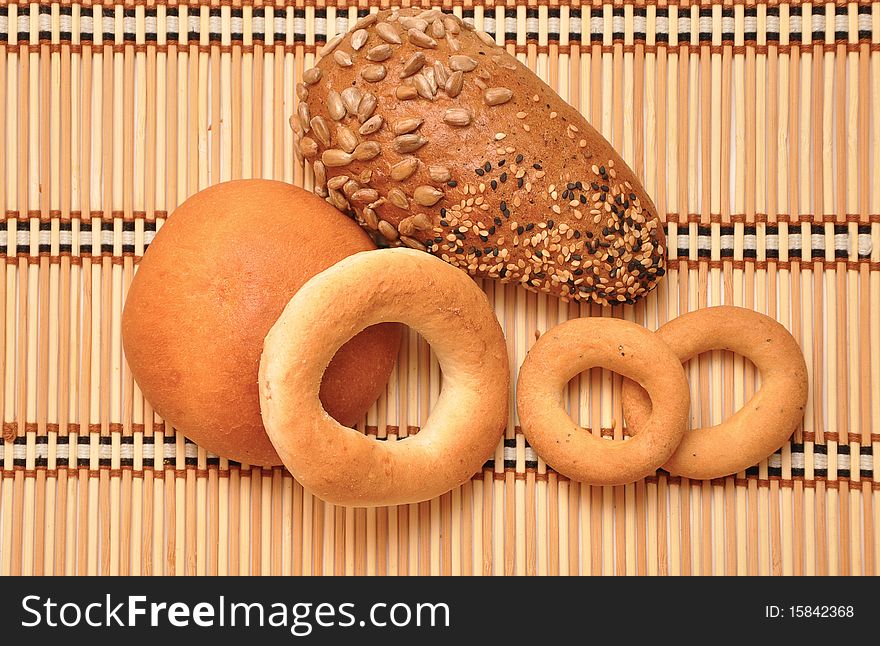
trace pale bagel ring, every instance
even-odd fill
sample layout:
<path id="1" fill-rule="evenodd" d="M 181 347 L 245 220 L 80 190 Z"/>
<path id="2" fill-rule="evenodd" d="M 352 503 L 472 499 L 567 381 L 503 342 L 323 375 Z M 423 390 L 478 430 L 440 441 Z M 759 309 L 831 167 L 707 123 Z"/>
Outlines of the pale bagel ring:
<path id="1" fill-rule="evenodd" d="M 436 497 L 465 482 L 482 467 L 497 445 L 507 422 L 509 373 L 505 339 L 487 297 L 467 274 L 435 257 L 415 250 L 400 248 L 356 253 L 310 279 L 293 297 L 265 339 L 259 373 L 261 409 L 266 430 L 284 464 L 299 482 L 324 501 L 349 506 L 374 506 L 413 503 Z M 441 394 L 419 434 L 397 441 L 378 441 L 339 424 L 325 412 L 318 397 L 322 374 L 339 347 L 362 330 L 379 322 L 402 322 L 419 332 L 431 346 L 439 362 L 443 379 Z"/>
<path id="2" fill-rule="evenodd" d="M 685 373 L 675 354 L 646 329 L 632 322 L 609 318 L 579 318 L 560 324 L 543 334 L 529 352 L 520 370 L 517 388 L 517 408 L 523 432 L 532 448 L 555 470 L 572 479 L 590 484 L 613 485 L 629 483 L 653 474 L 673 453 L 684 433 L 689 405 L 689 394 Z M 598 366 L 609 368 L 646 386 L 655 405 L 650 417 L 637 434 L 625 441 L 611 441 L 596 437 L 576 425 L 563 408 L 562 391 L 570 379 L 584 370 Z"/>
<path id="3" fill-rule="evenodd" d="M 748 309 L 729 306 L 718 306 L 687 313 L 665 324 L 655 332 L 683 362 L 709 350 L 730 350 L 749 358 L 759 370 L 762 380 L 759 390 L 746 404 L 731 417 L 717 426 L 692 430 L 686 433 L 679 447 L 664 467 L 670 473 L 694 479 L 713 479 L 740 472 L 766 458 L 785 443 L 803 416 L 808 392 L 807 368 L 801 351 L 796 341 L 783 326 L 771 318 Z M 652 408 L 647 394 L 633 382 L 625 381 L 622 393 L 624 416 L 630 429 L 635 433 L 643 425 Z"/>

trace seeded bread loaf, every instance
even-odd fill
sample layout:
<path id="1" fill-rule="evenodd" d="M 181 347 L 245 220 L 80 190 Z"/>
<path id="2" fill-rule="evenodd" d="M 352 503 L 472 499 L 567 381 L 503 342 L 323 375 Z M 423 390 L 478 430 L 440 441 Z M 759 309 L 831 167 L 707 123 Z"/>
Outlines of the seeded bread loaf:
<path id="1" fill-rule="evenodd" d="M 606 304 L 631 303 L 650 290 L 665 272 L 665 237 L 654 206 L 632 172 L 605 139 L 581 115 L 486 34 L 475 30 L 453 15 L 434 10 L 403 9 L 370 14 L 360 19 L 351 32 L 334 37 L 320 51 L 318 66 L 306 71 L 297 87 L 299 102 L 292 124 L 296 132 L 297 153 L 313 165 L 316 192 L 388 242 L 430 252 L 476 276 L 497 278 L 563 297 Z"/>

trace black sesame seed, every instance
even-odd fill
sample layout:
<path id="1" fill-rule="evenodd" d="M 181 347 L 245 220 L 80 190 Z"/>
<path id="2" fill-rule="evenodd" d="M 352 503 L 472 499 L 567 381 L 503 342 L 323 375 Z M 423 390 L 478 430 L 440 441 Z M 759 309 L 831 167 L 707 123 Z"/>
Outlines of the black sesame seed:
<path id="1" fill-rule="evenodd" d="M 486 162 L 483 167 L 483 169 L 487 172 L 491 171 L 492 167 L 491 163 L 490 162 Z"/>
<path id="2" fill-rule="evenodd" d="M 507 181 L 508 174 L 505 172 L 500 175 L 500 181 L 503 183 Z"/>
<path id="3" fill-rule="evenodd" d="M 575 188 L 575 184 L 570 182 L 567 184 L 567 188 L 570 190 L 574 189 Z"/>
<path id="4" fill-rule="evenodd" d="M 571 294 L 575 294 L 577 290 L 577 288 L 573 285 L 572 284 L 569 288 L 569 293 Z"/>
<path id="5" fill-rule="evenodd" d="M 579 230 L 575 230 L 573 236 L 575 239 L 579 239 L 581 235 L 580 231 Z"/>
<path id="6" fill-rule="evenodd" d="M 567 200 L 568 200 L 569 192 L 568 190 L 564 190 L 561 196 L 562 196 L 562 199 Z"/>
<path id="7" fill-rule="evenodd" d="M 579 198 L 581 204 L 586 204 L 587 202 L 586 196 L 582 194 Z"/>
<path id="8" fill-rule="evenodd" d="M 548 229 L 552 229 L 554 226 L 554 220 L 551 219 L 547 221 L 547 223 Z"/>
<path id="9" fill-rule="evenodd" d="M 441 219 L 440 221 L 440 225 L 445 227 L 448 226 L 448 221 L 444 220 L 446 219 Z"/>
<path id="10" fill-rule="evenodd" d="M 606 185 L 604 184 L 600 186 L 600 188 L 602 191 L 607 193 L 609 191 L 609 187 Z"/>
<path id="11" fill-rule="evenodd" d="M 581 190 L 583 189 L 583 185 L 581 181 L 579 181 L 575 183 L 575 187 L 579 190 Z"/>
<path id="12" fill-rule="evenodd" d="M 488 242 L 488 236 L 483 235 L 479 235 L 479 238 L 484 242 Z"/>
<path id="13" fill-rule="evenodd" d="M 449 180 L 451 181 L 447 182 L 447 186 L 454 188 L 457 186 L 457 181 L 455 180 Z"/>
<path id="14" fill-rule="evenodd" d="M 522 154 L 518 154 L 515 159 L 515 161 L 517 164 L 522 162 L 524 158 Z"/>
<path id="15" fill-rule="evenodd" d="M 438 243 L 442 243 L 443 239 L 443 238 L 438 236 L 434 238 L 434 242 L 440 244 Z"/>
<path id="16" fill-rule="evenodd" d="M 579 254 L 572 254 L 571 257 L 572 260 L 576 261 L 580 261 L 582 260 L 582 256 Z"/>
<path id="17" fill-rule="evenodd" d="M 630 199 L 634 201 L 638 198 L 637 197 L 635 193 L 630 193 Z"/>
<path id="18" fill-rule="evenodd" d="M 474 251 L 474 255 L 479 258 L 480 257 L 482 257 L 482 251 L 475 249 Z"/>
<path id="19" fill-rule="evenodd" d="M 530 231 L 534 229 L 534 223 L 530 223 L 525 227 L 526 231 Z"/>
<path id="20" fill-rule="evenodd" d="M 520 225 L 521 226 L 518 226 L 516 230 L 518 235 L 519 235 L 523 234 L 525 230 L 524 227 Z"/>
<path id="21" fill-rule="evenodd" d="M 517 179 L 517 186 L 518 188 L 522 188 L 524 183 L 524 179 L 521 177 Z"/>
<path id="22" fill-rule="evenodd" d="M 440 212 L 441 217 L 446 215 L 446 214 L 447 211 L 445 207 L 441 207 Z"/>
<path id="23" fill-rule="evenodd" d="M 456 232 L 455 235 L 456 238 L 460 240 L 464 240 L 465 238 L 465 237 L 464 233 L 458 232 Z"/>
<path id="24" fill-rule="evenodd" d="M 505 267 L 504 269 L 503 267 L 499 273 L 499 275 L 501 278 L 505 278 L 507 274 L 507 268 Z"/>
<path id="25" fill-rule="evenodd" d="M 665 275 L 666 271 L 663 267 L 657 267 L 655 272 L 658 277 Z"/>
<path id="26" fill-rule="evenodd" d="M 583 269 L 582 269 L 579 268 L 574 270 L 574 275 L 579 276 L 583 274 Z"/>
<path id="27" fill-rule="evenodd" d="M 612 231 L 609 227 L 605 226 L 607 227 L 603 227 L 602 232 L 603 236 L 607 237 L 611 235 Z"/>
<path id="28" fill-rule="evenodd" d="M 483 176 L 485 173 L 485 171 L 481 168 L 476 168 L 475 171 L 478 176 Z"/>
<path id="29" fill-rule="evenodd" d="M 500 209 L 502 212 L 507 211 L 507 206 L 506 201 L 501 201 L 500 204 Z"/>
<path id="30" fill-rule="evenodd" d="M 541 170 L 542 168 L 540 164 L 539 163 L 535 163 L 534 165 L 533 163 L 533 168 L 537 170 Z"/>
<path id="31" fill-rule="evenodd" d="M 460 246 L 458 246 L 455 251 L 456 254 L 462 254 L 463 252 L 463 248 Z"/>
<path id="32" fill-rule="evenodd" d="M 500 218 L 496 217 L 495 216 L 494 221 L 497 226 L 499 226 L 502 224 L 502 220 Z"/>
<path id="33" fill-rule="evenodd" d="M 600 166 L 599 171 L 601 176 L 606 174 L 606 170 L 604 166 Z"/>
<path id="34" fill-rule="evenodd" d="M 496 246 L 493 251 L 492 254 L 495 258 L 496 257 L 499 255 L 499 250 Z"/>
<path id="35" fill-rule="evenodd" d="M 592 182 L 591 184 L 591 188 L 594 190 L 599 190 L 599 184 L 596 182 Z"/>
<path id="36" fill-rule="evenodd" d="M 491 226 L 488 230 L 489 234 L 492 235 L 495 233 L 496 229 L 496 227 L 495 226 Z M 500 220 L 499 223 L 500 225 Z"/>
<path id="37" fill-rule="evenodd" d="M 497 181 L 493 179 L 490 184 L 493 190 L 497 190 Z"/>
<path id="38" fill-rule="evenodd" d="M 507 162 L 505 161 L 507 160 L 503 159 L 499 161 L 497 165 L 500 167 L 503 166 Z"/>

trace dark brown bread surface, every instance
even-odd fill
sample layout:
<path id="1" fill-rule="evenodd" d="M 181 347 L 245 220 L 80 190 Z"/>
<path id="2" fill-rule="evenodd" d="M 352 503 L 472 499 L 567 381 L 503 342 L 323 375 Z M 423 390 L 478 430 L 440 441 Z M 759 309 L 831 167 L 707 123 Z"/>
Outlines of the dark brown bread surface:
<path id="1" fill-rule="evenodd" d="M 351 32 L 332 39 L 321 51 L 322 58 L 297 87 L 300 104 L 292 122 L 297 134 L 297 152 L 314 164 L 316 192 L 338 208 L 354 215 L 361 225 L 392 243 L 428 251 L 476 276 L 497 278 L 568 298 L 609 304 L 631 302 L 648 292 L 665 272 L 665 237 L 654 206 L 632 172 L 606 140 L 548 86 L 482 32 L 476 32 L 455 17 L 435 10 L 382 11 L 361 19 Z"/>

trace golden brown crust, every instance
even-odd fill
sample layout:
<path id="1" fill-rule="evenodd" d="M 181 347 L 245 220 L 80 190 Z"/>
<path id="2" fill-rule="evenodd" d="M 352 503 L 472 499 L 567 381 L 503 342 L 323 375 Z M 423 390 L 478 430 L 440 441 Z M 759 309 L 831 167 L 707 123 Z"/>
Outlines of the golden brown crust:
<path id="1" fill-rule="evenodd" d="M 503 334 L 486 296 L 469 277 L 429 255 L 407 249 L 392 249 L 354 254 L 313 278 L 296 293 L 266 337 L 260 367 L 260 399 L 265 426 L 278 452 L 293 476 L 320 498 L 332 503 L 353 506 L 371 506 L 413 503 L 438 496 L 467 480 L 478 471 L 497 445 L 507 421 L 508 399 L 508 362 Z M 335 349 L 366 326 L 385 321 L 398 321 L 408 324 L 424 337 L 438 358 L 443 375 L 443 389 L 420 433 L 396 442 L 381 442 L 337 424 L 322 408 L 317 396 L 319 380 Z"/>
<path id="2" fill-rule="evenodd" d="M 257 382 L 258 365 L 264 336 L 296 290 L 313 275 L 348 255 L 375 247 L 366 235 L 353 223 L 314 195 L 288 184 L 260 179 L 222 183 L 193 195 L 170 216 L 143 257 L 128 293 L 122 319 L 122 338 L 127 360 L 142 392 L 160 415 L 207 450 L 237 461 L 266 466 L 281 463 L 261 423 Z M 356 424 L 383 390 L 396 359 L 400 335 L 399 326 L 389 324 L 368 329 L 341 348 L 325 374 L 320 394 L 329 411 L 344 424 Z"/>
<path id="3" fill-rule="evenodd" d="M 740 354 L 751 360 L 759 370 L 762 380 L 758 392 L 730 418 L 716 426 L 692 430 L 686 433 L 679 447 L 664 467 L 670 473 L 696 479 L 713 479 L 740 472 L 764 459 L 785 443 L 803 417 L 808 391 L 807 369 L 802 353 L 796 341 L 782 325 L 769 317 L 747 309 L 729 306 L 718 306 L 687 313 L 665 324 L 655 332 L 683 362 L 709 350 L 729 350 Z M 642 427 L 652 406 L 644 390 L 630 380 L 625 380 L 622 393 L 624 412 L 629 428 L 636 432 Z"/>
<path id="4" fill-rule="evenodd" d="M 292 122 L 297 133 L 297 151 L 315 164 L 316 191 L 340 209 L 354 212 L 363 226 L 387 238 L 390 243 L 429 251 L 472 275 L 497 278 L 571 299 L 611 303 L 631 302 L 651 289 L 665 271 L 665 237 L 654 206 L 634 175 L 608 142 L 577 112 L 529 70 L 482 33 L 473 31 L 452 15 L 417 10 L 382 11 L 360 21 L 350 33 L 334 39 L 322 50 L 323 57 L 297 88 L 301 101 Z"/>
<path id="5" fill-rule="evenodd" d="M 684 434 L 689 404 L 689 393 L 685 373 L 675 355 L 647 329 L 627 321 L 610 318 L 581 318 L 567 321 L 543 334 L 529 352 L 521 368 L 517 385 L 517 409 L 523 431 L 530 445 L 553 468 L 569 478 L 590 484 L 613 485 L 630 483 L 652 474 L 672 455 Z M 654 408 L 634 436 L 626 441 L 611 441 L 593 436 L 576 425 L 563 408 L 562 391 L 568 381 L 579 373 L 593 367 L 607 368 L 634 379 L 648 388 Z"/>

